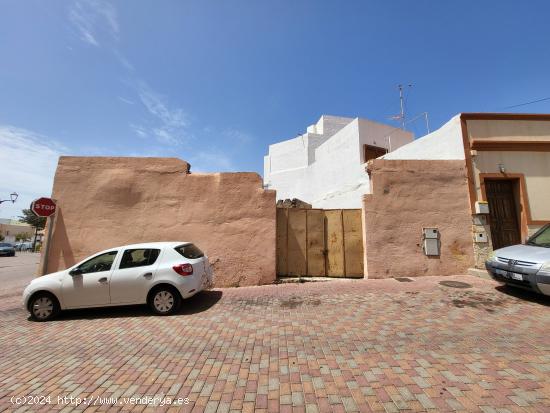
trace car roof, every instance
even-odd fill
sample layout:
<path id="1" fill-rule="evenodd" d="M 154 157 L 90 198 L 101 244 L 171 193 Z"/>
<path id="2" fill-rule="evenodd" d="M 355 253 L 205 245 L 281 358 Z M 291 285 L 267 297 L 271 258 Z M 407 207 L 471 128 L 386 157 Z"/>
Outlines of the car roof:
<path id="1" fill-rule="evenodd" d="M 181 245 L 185 245 L 190 244 L 190 242 L 182 241 L 167 241 L 163 242 L 151 242 L 132 244 L 116 247 L 113 248 L 155 248 L 171 247 L 175 247 Z"/>
<path id="2" fill-rule="evenodd" d="M 115 249 L 127 249 L 150 248 L 155 248 L 174 247 L 191 244 L 191 242 L 183 241 L 167 241 L 163 242 L 151 242 L 131 244 L 119 246 L 114 246 L 110 248 L 100 251 L 87 257 L 90 257 L 111 251 Z"/>

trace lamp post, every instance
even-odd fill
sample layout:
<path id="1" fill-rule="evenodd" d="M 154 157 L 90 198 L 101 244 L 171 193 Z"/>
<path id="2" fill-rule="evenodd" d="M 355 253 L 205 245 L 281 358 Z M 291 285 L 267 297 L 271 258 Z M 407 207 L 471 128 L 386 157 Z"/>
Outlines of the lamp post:
<path id="1" fill-rule="evenodd" d="M 0 204 L 4 202 L 10 202 L 15 203 L 18 197 L 18 194 L 15 192 L 14 192 L 10 194 L 10 199 L 2 200 L 0 200 Z"/>

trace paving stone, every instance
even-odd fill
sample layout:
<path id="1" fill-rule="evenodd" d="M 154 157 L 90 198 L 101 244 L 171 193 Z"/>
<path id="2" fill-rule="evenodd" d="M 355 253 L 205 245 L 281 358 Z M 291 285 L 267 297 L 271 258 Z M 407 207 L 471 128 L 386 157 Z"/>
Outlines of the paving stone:
<path id="1" fill-rule="evenodd" d="M 424 408 L 429 409 L 435 409 L 436 407 L 429 397 L 426 394 L 422 393 L 423 394 L 416 395 L 417 400 L 421 403 Z"/>

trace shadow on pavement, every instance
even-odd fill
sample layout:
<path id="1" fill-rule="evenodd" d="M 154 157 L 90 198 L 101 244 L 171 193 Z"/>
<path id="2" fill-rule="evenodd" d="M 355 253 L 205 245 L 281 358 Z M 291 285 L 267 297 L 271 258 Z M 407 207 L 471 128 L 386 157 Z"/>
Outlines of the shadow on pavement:
<path id="1" fill-rule="evenodd" d="M 122 318 L 131 317 L 165 317 L 154 314 L 147 305 L 133 305 L 129 306 L 106 307 L 69 310 L 62 311 L 52 322 L 60 321 L 84 319 Z M 203 312 L 211 308 L 222 298 L 222 291 L 203 291 L 190 298 L 183 301 L 180 309 L 177 313 L 166 317 L 176 317 L 182 315 L 189 315 Z"/>
<path id="2" fill-rule="evenodd" d="M 507 285 L 502 285 L 495 287 L 496 290 L 507 295 L 517 298 L 522 300 L 531 302 L 546 306 L 550 306 L 550 297 L 527 290 Z"/>

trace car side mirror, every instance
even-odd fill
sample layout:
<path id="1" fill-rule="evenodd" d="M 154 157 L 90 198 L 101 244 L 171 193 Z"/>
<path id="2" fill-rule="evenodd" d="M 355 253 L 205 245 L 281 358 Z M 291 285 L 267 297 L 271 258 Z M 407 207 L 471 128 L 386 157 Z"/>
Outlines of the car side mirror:
<path id="1" fill-rule="evenodd" d="M 83 273 L 82 269 L 78 268 L 76 268 L 72 270 L 69 273 L 71 276 L 82 275 Z"/>

